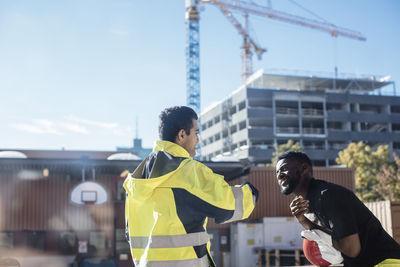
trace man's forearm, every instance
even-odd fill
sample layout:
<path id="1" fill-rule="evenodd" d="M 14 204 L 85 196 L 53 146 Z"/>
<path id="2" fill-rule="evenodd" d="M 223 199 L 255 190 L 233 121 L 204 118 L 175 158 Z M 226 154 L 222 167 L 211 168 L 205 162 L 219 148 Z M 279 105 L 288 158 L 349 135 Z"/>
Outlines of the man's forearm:
<path id="1" fill-rule="evenodd" d="M 359 237 L 358 232 L 354 234 L 350 235 L 343 238 L 339 240 L 333 240 L 332 238 L 332 243 L 334 247 L 335 248 L 344 254 L 349 257 L 354 258 L 358 256 L 361 250 L 361 246 Z"/>
<path id="2" fill-rule="evenodd" d="M 331 230 L 321 226 L 313 222 L 307 218 L 303 215 L 304 216 L 299 216 L 297 219 L 299 223 L 303 226 L 304 229 L 308 230 L 317 229 L 322 231 L 330 235 L 332 234 L 332 232 Z"/>
<path id="3" fill-rule="evenodd" d="M 301 216 L 301 218 L 297 218 L 298 222 L 302 225 L 304 229 L 309 230 L 314 229 L 316 228 L 316 224 L 312 222 L 307 218 L 305 216 Z"/>

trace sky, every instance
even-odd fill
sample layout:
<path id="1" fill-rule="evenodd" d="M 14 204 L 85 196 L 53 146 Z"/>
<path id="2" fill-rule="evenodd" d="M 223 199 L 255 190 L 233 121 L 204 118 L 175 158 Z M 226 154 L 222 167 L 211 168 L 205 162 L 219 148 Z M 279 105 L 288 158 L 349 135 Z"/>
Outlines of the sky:
<path id="1" fill-rule="evenodd" d="M 133 137 L 143 138 L 143 147 L 152 147 L 158 136 L 158 115 L 166 107 L 186 104 L 186 70 L 185 51 L 186 41 L 184 0 L 0 0 L 0 149 L 113 150 L 118 146 L 131 147 Z M 361 32 L 368 40 L 364 42 L 343 37 L 334 38 L 327 33 L 250 14 L 250 34 L 261 47 L 269 49 L 260 62 L 253 57 L 253 70 L 281 71 L 333 72 L 335 65 L 340 73 L 360 75 L 391 75 L 393 81 L 400 87 L 400 15 L 400 1 L 396 0 L 272 0 L 272 7 L 277 10 L 313 19 L 323 19 L 338 26 Z M 213 4 L 202 4 L 200 15 L 200 63 L 201 109 L 221 100 L 241 85 L 241 50 L 242 38 L 220 11 Z M 268 0 L 253 0 L 265 6 Z M 241 13 L 233 13 L 241 21 Z"/>

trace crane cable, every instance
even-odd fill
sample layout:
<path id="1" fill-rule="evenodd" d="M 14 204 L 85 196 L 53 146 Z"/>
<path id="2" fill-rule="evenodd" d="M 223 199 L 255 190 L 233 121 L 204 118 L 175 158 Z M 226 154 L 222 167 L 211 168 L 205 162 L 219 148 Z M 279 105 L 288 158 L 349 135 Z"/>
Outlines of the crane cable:
<path id="1" fill-rule="evenodd" d="M 293 0 L 288 0 L 291 2 L 295 5 L 307 12 L 312 15 L 327 23 L 331 23 L 320 16 L 316 14 L 308 9 L 299 4 Z"/>

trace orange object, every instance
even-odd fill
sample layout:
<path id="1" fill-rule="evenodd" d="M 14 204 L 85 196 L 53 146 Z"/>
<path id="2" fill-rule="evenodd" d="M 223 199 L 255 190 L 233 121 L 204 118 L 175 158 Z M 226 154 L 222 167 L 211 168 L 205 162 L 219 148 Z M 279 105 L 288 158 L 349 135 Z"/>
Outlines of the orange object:
<path id="1" fill-rule="evenodd" d="M 332 263 L 330 263 L 322 258 L 317 242 L 308 240 L 304 238 L 303 241 L 303 250 L 304 254 L 310 263 L 320 267 L 325 267 L 330 265 Z"/>

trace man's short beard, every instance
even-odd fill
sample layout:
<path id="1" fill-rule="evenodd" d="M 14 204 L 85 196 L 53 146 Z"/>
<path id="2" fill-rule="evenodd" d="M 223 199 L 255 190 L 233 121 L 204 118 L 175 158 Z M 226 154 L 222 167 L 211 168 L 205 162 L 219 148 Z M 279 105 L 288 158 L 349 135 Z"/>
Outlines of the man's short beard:
<path id="1" fill-rule="evenodd" d="M 301 179 L 300 173 L 298 170 L 296 173 L 296 179 L 291 179 L 286 187 L 284 188 L 281 187 L 281 190 L 282 194 L 287 195 L 288 195 L 294 192 L 294 191 L 298 185 Z"/>

